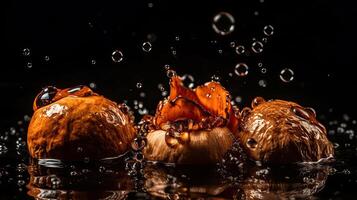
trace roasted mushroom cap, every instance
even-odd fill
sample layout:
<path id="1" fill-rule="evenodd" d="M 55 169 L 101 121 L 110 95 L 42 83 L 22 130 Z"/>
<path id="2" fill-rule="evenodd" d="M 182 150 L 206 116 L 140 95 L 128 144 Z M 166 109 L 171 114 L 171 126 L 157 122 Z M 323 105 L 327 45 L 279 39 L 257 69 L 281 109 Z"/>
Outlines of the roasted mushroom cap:
<path id="1" fill-rule="evenodd" d="M 217 82 L 210 82 L 198 87 L 193 90 L 185 88 L 179 76 L 174 76 L 170 82 L 171 89 L 169 98 L 164 100 L 159 103 L 155 116 L 151 118 L 150 123 L 152 127 L 147 135 L 147 145 L 144 149 L 144 155 L 149 160 L 158 161 L 181 164 L 212 164 L 218 162 L 232 145 L 238 124 L 238 116 L 235 110 L 230 103 L 230 97 L 227 91 Z"/>
<path id="2" fill-rule="evenodd" d="M 310 108 L 305 108 L 295 103 L 281 100 L 277 100 L 265 102 L 264 98 L 258 97 L 252 101 L 252 111 L 248 108 L 243 109 L 241 113 L 242 118 L 239 136 L 239 140 L 250 158 L 257 161 L 279 164 L 283 164 L 299 162 L 306 162 L 315 161 L 332 156 L 334 153 L 333 146 L 326 136 L 326 130 L 324 126 L 317 121 L 315 111 Z"/>
<path id="3" fill-rule="evenodd" d="M 34 104 L 34 108 L 35 112 L 30 123 L 28 130 L 28 146 L 30 154 L 33 158 L 50 158 L 70 160 L 74 160 L 86 158 L 94 159 L 98 159 L 117 156 L 125 152 L 129 147 L 131 142 L 135 136 L 136 132 L 133 122 L 132 116 L 125 105 L 119 105 L 105 98 L 94 93 L 87 87 L 82 86 L 63 90 L 52 87 L 45 88 L 36 98 Z"/>

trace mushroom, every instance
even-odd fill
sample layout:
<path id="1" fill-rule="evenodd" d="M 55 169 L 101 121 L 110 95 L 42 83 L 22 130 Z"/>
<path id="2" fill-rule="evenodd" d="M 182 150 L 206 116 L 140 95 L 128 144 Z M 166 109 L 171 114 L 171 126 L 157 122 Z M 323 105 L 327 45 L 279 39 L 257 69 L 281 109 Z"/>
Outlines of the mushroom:
<path id="1" fill-rule="evenodd" d="M 117 104 L 95 93 L 89 88 L 85 86 L 80 86 L 62 90 L 49 86 L 42 90 L 37 96 L 33 104 L 34 113 L 28 128 L 28 147 L 30 155 L 34 158 L 45 158 L 71 160 L 76 160 L 85 158 L 94 159 L 100 159 L 110 157 L 114 157 L 124 153 L 130 148 L 130 144 L 136 134 L 136 130 L 133 121 L 133 117 L 124 103 L 117 106 Z"/>
<path id="2" fill-rule="evenodd" d="M 170 81 L 170 96 L 166 99 L 160 102 L 157 108 L 155 116 L 147 118 L 151 127 L 147 135 L 147 144 L 143 151 L 144 155 L 148 160 L 168 163 L 185 164 L 212 164 L 220 161 L 225 153 L 231 148 L 238 125 L 238 110 L 231 105 L 230 96 L 228 92 L 217 82 L 209 82 L 192 90 L 185 87 L 182 82 L 180 76 L 173 76 Z"/>
<path id="3" fill-rule="evenodd" d="M 286 164 L 300 162 L 314 162 L 327 157 L 333 156 L 334 152 L 332 143 L 328 140 L 325 127 L 317 121 L 315 111 L 311 108 L 305 108 L 293 102 L 278 100 L 274 100 L 266 102 L 263 98 L 257 97 L 252 102 L 252 109 L 246 107 L 241 112 L 241 119 L 240 130 L 238 136 L 239 140 L 245 151 L 252 160 L 276 164 Z"/>

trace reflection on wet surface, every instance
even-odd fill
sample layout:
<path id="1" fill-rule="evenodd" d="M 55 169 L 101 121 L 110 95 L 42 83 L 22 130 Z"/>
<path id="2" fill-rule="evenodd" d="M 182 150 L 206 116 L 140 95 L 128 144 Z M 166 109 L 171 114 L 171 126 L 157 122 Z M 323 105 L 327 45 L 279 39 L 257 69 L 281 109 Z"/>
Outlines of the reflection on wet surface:
<path id="1" fill-rule="evenodd" d="M 233 150 L 229 151 L 220 164 L 209 166 L 178 166 L 142 161 L 138 162 L 135 158 L 136 154 L 135 150 L 119 157 L 99 161 L 85 160 L 78 162 L 68 162 L 52 159 L 33 160 L 28 157 L 24 135 L 28 120 L 24 120 L 16 127 L 11 128 L 5 133 L 1 135 L 0 172 L 0 185 L 1 191 L 8 191 L 0 194 L 1 199 L 8 199 L 13 197 L 23 199 L 190 199 L 307 199 L 348 199 L 353 197 L 353 189 L 356 185 L 356 138 L 354 134 L 356 122 L 350 119 L 346 120 L 342 119 L 327 121 L 323 115 L 322 120 L 327 126 L 329 136 L 334 144 L 336 155 L 336 161 L 330 162 L 322 161 L 318 163 L 310 163 L 290 165 L 267 166 L 259 162 L 241 161 L 247 159 L 242 155 L 239 148 L 235 145 Z"/>

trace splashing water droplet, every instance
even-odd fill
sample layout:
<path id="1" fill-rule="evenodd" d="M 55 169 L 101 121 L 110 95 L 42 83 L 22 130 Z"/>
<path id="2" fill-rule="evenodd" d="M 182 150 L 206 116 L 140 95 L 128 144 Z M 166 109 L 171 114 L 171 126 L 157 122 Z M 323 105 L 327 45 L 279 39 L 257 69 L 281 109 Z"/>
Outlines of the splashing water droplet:
<path id="1" fill-rule="evenodd" d="M 240 76 L 244 76 L 248 75 L 248 71 L 249 71 L 248 65 L 247 65 L 244 63 L 239 63 L 235 66 L 235 70 L 234 71 L 236 75 Z"/>
<path id="2" fill-rule="evenodd" d="M 112 60 L 117 63 L 121 62 L 123 59 L 123 53 L 119 50 L 114 50 L 112 53 Z"/>
<path id="3" fill-rule="evenodd" d="M 292 81 L 294 78 L 294 71 L 292 69 L 288 68 L 283 68 L 285 69 L 281 70 L 280 75 L 279 74 L 281 81 L 282 79 L 282 81 L 287 83 Z"/>
<path id="4" fill-rule="evenodd" d="M 143 84 L 142 86 L 142 83 L 138 82 L 137 84 L 136 82 L 136 86 L 138 89 L 142 88 Z"/>
<path id="5" fill-rule="evenodd" d="M 233 32 L 235 28 L 235 20 L 233 16 L 230 13 L 226 12 L 221 12 L 214 16 L 212 26 L 215 32 L 223 36 L 227 35 Z"/>
<path id="6" fill-rule="evenodd" d="M 176 75 L 176 72 L 173 70 L 167 70 L 167 73 L 166 74 L 168 78 L 170 78 Z"/>
<path id="7" fill-rule="evenodd" d="M 260 79 L 258 83 L 260 87 L 265 87 L 263 88 L 267 87 L 267 81 L 263 79 L 261 79 L 261 81 Z"/>
<path id="8" fill-rule="evenodd" d="M 150 52 L 152 48 L 152 44 L 149 42 L 144 42 L 142 45 L 142 47 L 143 51 L 148 52 Z"/>
<path id="9" fill-rule="evenodd" d="M 263 30 L 263 32 L 266 36 L 270 36 L 274 34 L 274 27 L 271 25 L 266 25 Z"/>
<path id="10" fill-rule="evenodd" d="M 245 47 L 242 45 L 238 45 L 235 50 L 238 55 L 244 54 L 245 52 Z"/>
<path id="11" fill-rule="evenodd" d="M 29 56 L 30 54 L 30 49 L 28 48 L 24 48 L 22 52 L 24 56 Z"/>
<path id="12" fill-rule="evenodd" d="M 254 53 L 261 53 L 263 51 L 263 47 L 264 47 L 262 43 L 260 41 L 257 41 L 253 42 L 251 47 Z"/>

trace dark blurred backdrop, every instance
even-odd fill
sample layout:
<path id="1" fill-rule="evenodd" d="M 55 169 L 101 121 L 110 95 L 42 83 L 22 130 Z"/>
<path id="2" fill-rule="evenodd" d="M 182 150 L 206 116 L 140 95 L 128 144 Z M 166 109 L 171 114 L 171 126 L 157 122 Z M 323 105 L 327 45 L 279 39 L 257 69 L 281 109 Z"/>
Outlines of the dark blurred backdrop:
<path id="1" fill-rule="evenodd" d="M 167 89 L 168 79 L 163 68 L 167 63 L 180 74 L 192 74 L 197 84 L 210 80 L 212 75 L 219 76 L 223 85 L 232 92 L 232 96 L 241 96 L 243 101 L 240 106 L 247 105 L 257 95 L 268 98 L 281 98 L 296 101 L 306 106 L 314 107 L 318 112 L 325 113 L 331 108 L 339 112 L 354 115 L 355 92 L 356 42 L 356 8 L 351 2 L 314 0 L 315 1 L 298 1 L 248 0 L 244 1 L 228 0 L 198 2 L 190 1 L 144 1 L 140 0 L 124 1 L 71 2 L 59 1 L 23 1 L 13 0 L 2 8 L 2 16 L 1 32 L 6 34 L 1 37 L 0 87 L 1 131 L 13 125 L 26 114 L 32 115 L 32 103 L 36 94 L 46 85 L 54 85 L 61 88 L 77 85 L 95 83 L 97 92 L 118 102 L 128 100 L 130 107 L 134 99 L 142 101 L 147 108 L 152 111 L 162 97 L 157 85 L 162 82 Z M 231 40 L 249 47 L 253 38 L 261 39 L 263 35 L 263 27 L 270 24 L 274 27 L 274 34 L 265 45 L 263 53 L 240 57 L 229 45 Z M 213 17 L 221 11 L 230 12 L 236 20 L 234 33 L 226 36 L 219 36 L 212 28 Z M 289 83 L 283 83 L 279 78 L 279 71 L 286 67 L 293 69 L 295 73 L 294 80 Z M 247 77 L 234 76 L 234 66 L 240 62 L 246 62 L 249 67 L 249 73 Z M 121 63 L 112 62 L 111 54 L 116 48 L 123 52 L 124 58 Z M 152 49 L 149 53 L 142 51 L 142 43 L 151 39 Z M 263 75 L 257 65 L 261 61 L 268 72 Z M 260 87 L 257 82 L 262 79 L 267 80 L 267 87 Z M 30 51 L 30 56 L 24 56 L 23 51 L 27 47 Z M 143 84 L 141 89 L 136 88 L 137 81 Z M 146 98 L 139 97 L 140 92 L 145 92 Z M 32 68 L 27 67 L 28 62 L 32 62 Z M 174 49 L 176 55 L 171 54 Z M 222 49 L 222 54 L 217 52 Z M 228 73 L 233 73 L 231 78 Z"/>

